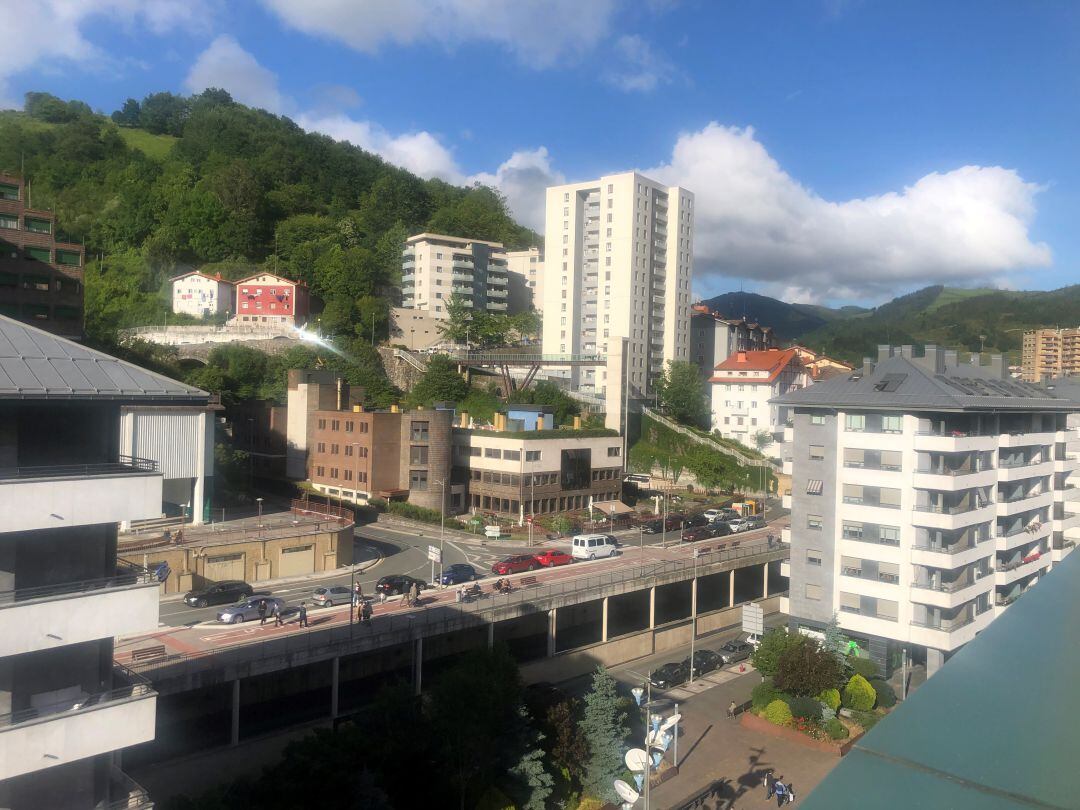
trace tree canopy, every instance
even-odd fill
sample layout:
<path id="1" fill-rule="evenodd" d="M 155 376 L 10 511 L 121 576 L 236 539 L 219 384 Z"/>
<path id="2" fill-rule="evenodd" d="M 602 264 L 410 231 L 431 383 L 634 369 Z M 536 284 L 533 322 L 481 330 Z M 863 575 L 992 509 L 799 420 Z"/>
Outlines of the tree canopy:
<path id="1" fill-rule="evenodd" d="M 678 422 L 699 427 L 707 427 L 709 423 L 708 391 L 698 369 L 694 364 L 682 361 L 670 361 L 657 387 L 659 401 L 664 411 Z"/>

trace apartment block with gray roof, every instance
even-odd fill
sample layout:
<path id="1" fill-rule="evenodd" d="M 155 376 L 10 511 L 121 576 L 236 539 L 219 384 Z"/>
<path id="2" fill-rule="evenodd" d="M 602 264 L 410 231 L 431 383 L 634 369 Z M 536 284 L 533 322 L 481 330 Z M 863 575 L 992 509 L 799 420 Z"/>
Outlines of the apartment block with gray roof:
<path id="1" fill-rule="evenodd" d="M 791 512 L 791 527 L 783 533 L 791 545 L 790 592 L 785 608 L 794 628 L 819 633 L 835 614 L 844 633 L 890 672 L 905 653 L 915 662 L 925 661 L 929 675 L 1071 551 L 1080 522 L 1076 500 L 1066 499 L 1078 465 L 1069 416 L 1080 411 L 1080 402 L 1060 392 L 1009 378 L 999 354 L 984 366 L 976 354 L 963 363 L 955 352 L 930 345 L 918 356 L 911 346 L 879 348 L 877 361 L 866 360 L 856 372 L 775 398 L 794 414 L 785 435 L 790 448 L 791 491 L 783 496 Z"/>

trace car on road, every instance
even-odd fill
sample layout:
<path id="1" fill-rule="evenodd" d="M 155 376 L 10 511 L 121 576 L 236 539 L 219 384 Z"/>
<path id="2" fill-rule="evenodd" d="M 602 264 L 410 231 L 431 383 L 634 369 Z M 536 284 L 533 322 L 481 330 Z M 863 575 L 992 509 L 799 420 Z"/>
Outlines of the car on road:
<path id="1" fill-rule="evenodd" d="M 445 568 L 442 573 L 441 584 L 446 585 L 453 585 L 478 580 L 480 576 L 476 569 L 472 565 L 465 563 L 455 563 Z"/>
<path id="2" fill-rule="evenodd" d="M 190 606 L 200 608 L 218 604 L 232 604 L 250 596 L 254 593 L 253 588 L 243 581 L 221 581 L 200 589 L 193 590 L 185 594 L 183 601 Z"/>
<path id="3" fill-rule="evenodd" d="M 689 669 L 680 662 L 672 662 L 663 665 L 653 671 L 650 675 L 650 682 L 653 687 L 659 689 L 668 689 L 686 682 L 689 675 Z"/>
<path id="4" fill-rule="evenodd" d="M 539 569 L 540 565 L 535 556 L 530 554 L 524 554 L 511 556 L 497 562 L 493 565 L 491 570 L 493 574 L 505 575 L 510 574 L 515 574 Z"/>
<path id="5" fill-rule="evenodd" d="M 680 529 L 685 518 L 680 514 L 667 515 L 666 521 L 663 517 L 652 518 L 647 520 L 641 524 L 643 532 L 648 534 L 663 533 L 669 532 Z"/>
<path id="6" fill-rule="evenodd" d="M 574 536 L 571 541 L 571 556 L 576 559 L 591 560 L 607 557 L 612 557 L 618 554 L 618 544 L 612 536 L 604 534 L 584 534 Z"/>
<path id="7" fill-rule="evenodd" d="M 710 537 L 722 537 L 730 535 L 733 533 L 731 528 L 726 522 L 717 522 L 710 525 L 709 529 L 710 533 Z"/>
<path id="8" fill-rule="evenodd" d="M 259 605 L 265 602 L 266 606 L 265 616 L 271 619 L 275 605 L 283 613 L 286 609 L 286 602 L 283 598 L 268 596 L 255 596 L 247 598 L 236 604 L 224 608 L 217 613 L 217 620 L 229 624 L 236 624 L 259 619 Z"/>
<path id="9" fill-rule="evenodd" d="M 558 549 L 551 549 L 538 553 L 535 557 L 538 563 L 545 567 L 552 567 L 569 564 L 573 562 L 573 557 L 569 554 Z"/>
<path id="10" fill-rule="evenodd" d="M 702 527 L 684 529 L 681 535 L 682 542 L 695 542 L 708 539 L 714 536 L 711 528 L 706 526 Z"/>
<path id="11" fill-rule="evenodd" d="M 753 647 L 745 641 L 734 640 L 725 643 L 717 651 L 724 665 L 736 663 L 743 660 L 748 659 L 753 651 Z"/>
<path id="12" fill-rule="evenodd" d="M 376 584 L 375 589 L 376 593 L 384 593 L 389 596 L 403 594 L 415 584 L 419 584 L 421 590 L 425 590 L 428 586 L 426 582 L 407 575 L 402 575 L 390 575 L 382 577 Z"/>
<path id="13" fill-rule="evenodd" d="M 712 522 L 737 519 L 740 515 L 736 510 L 729 508 L 712 508 L 704 511 L 703 515 Z"/>
<path id="14" fill-rule="evenodd" d="M 720 656 L 716 652 L 706 649 L 695 651 L 693 655 L 693 673 L 696 677 L 713 671 L 720 667 L 723 663 Z M 681 664 L 689 674 L 691 663 L 691 657 L 687 657 Z"/>
<path id="15" fill-rule="evenodd" d="M 750 515 L 752 516 L 742 517 L 729 521 L 728 524 L 734 533 L 738 533 L 766 527 L 764 519 L 757 515 Z"/>
<path id="16" fill-rule="evenodd" d="M 693 515 L 688 517 L 683 521 L 682 526 L 685 529 L 695 528 L 708 526 L 710 521 L 702 514 L 700 515 Z"/>
<path id="17" fill-rule="evenodd" d="M 311 597 L 313 602 L 320 607 L 331 607 L 335 605 L 352 604 L 352 592 L 347 586 L 339 585 L 340 586 L 320 587 L 315 589 Z"/>

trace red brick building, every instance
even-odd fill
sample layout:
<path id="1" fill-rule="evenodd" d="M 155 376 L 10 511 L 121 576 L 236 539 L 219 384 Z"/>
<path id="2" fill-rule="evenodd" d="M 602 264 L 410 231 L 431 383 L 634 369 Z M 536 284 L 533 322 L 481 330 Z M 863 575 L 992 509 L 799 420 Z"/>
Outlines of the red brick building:
<path id="1" fill-rule="evenodd" d="M 21 320 L 64 337 L 80 339 L 83 333 L 83 280 L 84 250 L 81 245 L 56 241 L 57 222 L 53 212 L 29 208 L 26 204 L 26 188 L 21 178 L 0 173 L 0 314 Z"/>
<path id="2" fill-rule="evenodd" d="M 266 324 L 275 323 L 299 326 L 308 322 L 310 299 L 307 286 L 301 282 L 296 282 L 268 273 L 262 273 L 236 282 L 236 322 L 243 324 Z"/>

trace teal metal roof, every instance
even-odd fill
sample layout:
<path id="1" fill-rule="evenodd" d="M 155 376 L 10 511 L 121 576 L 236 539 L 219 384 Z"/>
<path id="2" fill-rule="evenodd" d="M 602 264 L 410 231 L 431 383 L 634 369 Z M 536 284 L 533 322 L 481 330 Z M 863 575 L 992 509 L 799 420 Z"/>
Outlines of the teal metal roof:
<path id="1" fill-rule="evenodd" d="M 1080 770 L 1075 763 L 1080 739 L 1080 642 L 1080 554 L 1072 554 L 1027 592 L 860 741 L 803 801 L 804 810 L 924 808 L 936 810 L 1016 810 L 1020 808 L 1051 808 L 1069 810 L 1080 807 Z"/>

